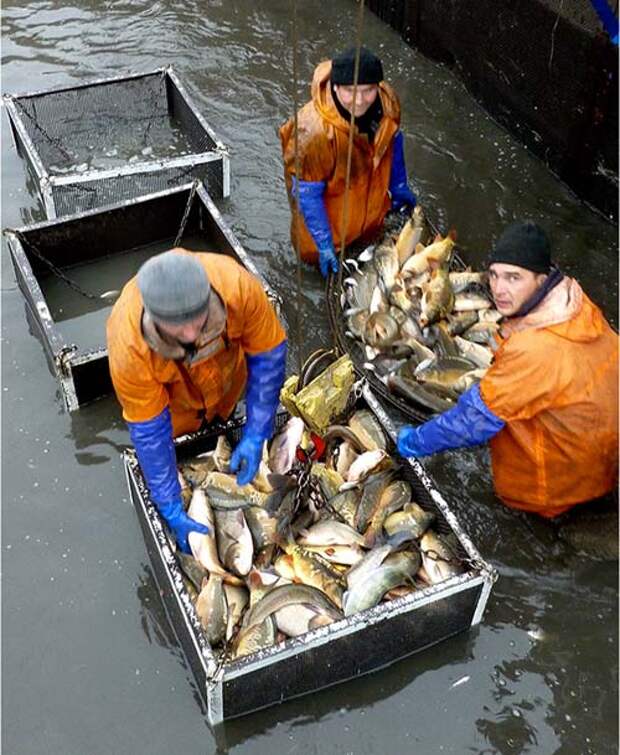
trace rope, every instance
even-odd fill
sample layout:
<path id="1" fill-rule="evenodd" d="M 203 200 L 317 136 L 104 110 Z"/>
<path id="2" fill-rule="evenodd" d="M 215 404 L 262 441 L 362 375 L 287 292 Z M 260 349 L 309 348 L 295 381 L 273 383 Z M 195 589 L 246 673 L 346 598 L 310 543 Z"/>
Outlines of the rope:
<path id="1" fill-rule="evenodd" d="M 187 222 L 199 181 L 197 179 L 193 181 L 191 189 L 184 211 L 181 222 L 173 243 L 173 247 L 177 247 L 181 241 Z"/>
<path id="2" fill-rule="evenodd" d="M 296 247 L 297 264 L 296 275 L 296 282 L 297 310 L 296 314 L 298 361 L 298 373 L 301 377 L 303 363 L 302 314 L 302 272 L 299 231 L 300 227 L 299 191 L 300 169 L 298 135 L 298 72 L 297 65 L 298 49 L 297 26 L 297 0 L 292 0 L 292 31 L 293 53 L 293 77 L 294 137 L 295 174 L 298 188 L 298 199 L 292 203 L 294 215 L 294 236 Z"/>
<path id="3" fill-rule="evenodd" d="M 338 291 L 342 290 L 342 280 L 346 230 L 348 223 L 348 208 L 350 177 L 355 121 L 355 106 L 358 82 L 360 56 L 362 37 L 363 19 L 365 0 L 360 0 L 360 6 L 357 31 L 356 52 L 355 58 L 353 90 L 353 107 L 351 112 L 350 127 L 348 143 L 344 198 L 341 225 L 341 242 L 339 254 Z"/>

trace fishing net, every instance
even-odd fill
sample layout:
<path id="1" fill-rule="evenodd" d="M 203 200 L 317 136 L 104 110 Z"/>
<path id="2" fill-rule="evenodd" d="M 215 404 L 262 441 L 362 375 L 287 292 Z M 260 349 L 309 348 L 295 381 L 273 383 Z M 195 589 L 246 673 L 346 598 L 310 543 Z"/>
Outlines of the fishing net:
<path id="1" fill-rule="evenodd" d="M 196 178 L 202 181 L 213 196 L 224 196 L 227 191 L 227 175 L 220 143 L 196 110 L 180 82 L 169 68 L 142 75 L 107 80 L 64 89 L 7 98 L 7 106 L 18 148 L 36 177 L 49 215 L 66 215 L 164 190 Z"/>

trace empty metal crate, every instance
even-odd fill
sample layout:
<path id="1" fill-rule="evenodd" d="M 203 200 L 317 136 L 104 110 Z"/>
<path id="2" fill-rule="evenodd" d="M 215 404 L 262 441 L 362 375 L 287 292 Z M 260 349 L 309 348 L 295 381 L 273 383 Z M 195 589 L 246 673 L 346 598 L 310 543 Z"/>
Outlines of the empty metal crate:
<path id="1" fill-rule="evenodd" d="M 183 579 L 166 530 L 152 502 L 133 449 L 127 449 L 123 457 L 131 501 L 137 513 L 165 609 L 206 704 L 208 721 L 212 725 L 374 671 L 468 629 L 480 622 L 496 573 L 481 557 L 432 481 L 417 462 L 399 458 L 402 465 L 401 477 L 410 483 L 414 498 L 422 507 L 436 514 L 435 529 L 444 535 L 453 532 L 458 541 L 459 555 L 466 565 L 465 572 L 434 585 L 388 602 L 246 656 L 223 663 L 208 644 Z M 215 447 L 218 434 L 224 433 L 234 447 L 240 436 L 244 421 L 233 420 L 209 431 L 184 436 L 175 440 L 177 461 L 181 463 Z M 387 431 L 389 453 L 396 457 L 394 427 L 366 385 L 354 408 L 370 408 Z M 278 414 L 277 427 L 283 426 L 289 415 Z"/>
<path id="2" fill-rule="evenodd" d="M 24 157 L 33 175 L 49 218 L 69 215 L 181 185 L 195 178 L 200 179 L 214 198 L 229 196 L 229 156 L 226 148 L 200 114 L 172 68 L 168 67 L 149 72 L 88 82 L 84 84 L 21 95 L 4 95 L 4 102 L 18 152 Z"/>
<path id="3" fill-rule="evenodd" d="M 18 284 L 25 298 L 27 316 L 33 331 L 41 341 L 51 370 L 58 377 L 66 405 L 70 412 L 112 391 L 105 344 L 105 324 L 112 306 L 112 302 L 100 298 L 100 294 L 113 290 L 120 290 L 147 258 L 171 248 L 187 211 L 186 226 L 179 245 L 194 251 L 219 252 L 233 257 L 260 280 L 267 294 L 279 311 L 280 302 L 223 219 L 204 187 L 191 184 L 106 208 L 61 219 L 4 231 Z M 91 296 L 85 296 L 66 282 L 66 278 Z"/>

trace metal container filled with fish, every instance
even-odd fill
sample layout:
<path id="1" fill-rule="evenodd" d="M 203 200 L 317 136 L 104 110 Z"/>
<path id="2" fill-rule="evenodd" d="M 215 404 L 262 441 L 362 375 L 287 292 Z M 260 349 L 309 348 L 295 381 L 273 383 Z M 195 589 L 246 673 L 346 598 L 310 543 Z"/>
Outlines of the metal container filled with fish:
<path id="1" fill-rule="evenodd" d="M 358 374 L 367 378 L 374 392 L 399 410 L 412 421 L 424 421 L 430 415 L 453 407 L 460 394 L 481 378 L 491 363 L 500 314 L 493 308 L 485 274 L 466 269 L 456 249 L 454 230 L 442 237 L 425 220 L 419 204 L 402 226 L 389 226 L 381 240 L 343 262 L 342 276 L 332 274 L 328 283 L 327 299 L 331 327 L 339 350 L 350 355 Z"/>
<path id="2" fill-rule="evenodd" d="M 66 408 L 72 411 L 112 392 L 105 341 L 105 324 L 119 291 L 147 259 L 174 246 L 180 246 L 193 251 L 207 251 L 231 256 L 259 279 L 269 298 L 279 311 L 280 301 L 231 230 L 202 184 L 196 182 L 88 212 L 4 231 L 17 282 L 26 302 L 26 315 L 32 331 L 42 343 L 50 370 L 58 378 Z"/>
<path id="3" fill-rule="evenodd" d="M 190 534 L 191 555 L 180 553 L 154 508 L 133 450 L 124 451 L 123 458 L 131 500 L 137 513 L 166 610 L 205 701 L 209 721 L 212 725 L 376 670 L 479 623 L 496 573 L 486 564 L 421 466 L 397 455 L 389 420 L 363 380 L 353 390 L 345 412 L 319 436 L 298 417 L 278 414 L 276 435 L 265 447 L 259 473 L 252 484 L 240 489 L 228 468 L 231 449 L 241 436 L 242 420 L 175 440 L 180 479 L 189 515 L 210 527 L 210 535 Z"/>

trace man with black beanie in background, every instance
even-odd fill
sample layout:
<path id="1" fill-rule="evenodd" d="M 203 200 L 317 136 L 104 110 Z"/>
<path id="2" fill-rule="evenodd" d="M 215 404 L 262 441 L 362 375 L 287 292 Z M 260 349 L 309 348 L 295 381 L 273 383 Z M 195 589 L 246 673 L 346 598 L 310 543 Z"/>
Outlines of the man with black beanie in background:
<path id="1" fill-rule="evenodd" d="M 295 132 L 294 118 L 289 119 L 280 129 L 288 196 L 293 213 L 290 236 L 304 261 L 319 265 L 324 277 L 338 269 L 337 253 L 344 237 L 345 245 L 374 236 L 381 227 L 388 210 L 415 207 L 416 199 L 408 185 L 404 158 L 403 135 L 400 129 L 400 104 L 394 91 L 383 79 L 383 68 L 380 59 L 363 46 L 360 50 L 357 83 L 355 87 L 356 48 L 352 48 L 318 65 L 315 70 L 311 87 L 311 100 L 298 113 L 298 158 L 300 175 L 296 177 Z M 342 229 L 345 194 L 349 137 L 352 123 L 354 131 L 348 191 L 346 227 Z M 296 204 L 300 212 L 298 235 L 295 220 Z"/>
<path id="2" fill-rule="evenodd" d="M 495 358 L 480 383 L 463 393 L 455 407 L 418 427 L 404 427 L 398 435 L 398 449 L 406 457 L 426 456 L 442 450 L 476 445 L 489 441 L 495 490 L 506 506 L 553 519 L 574 507 L 616 490 L 618 467 L 618 336 L 579 285 L 551 263 L 550 243 L 543 229 L 530 221 L 511 224 L 499 238 L 489 257 L 489 283 L 496 307 L 502 315 Z"/>

